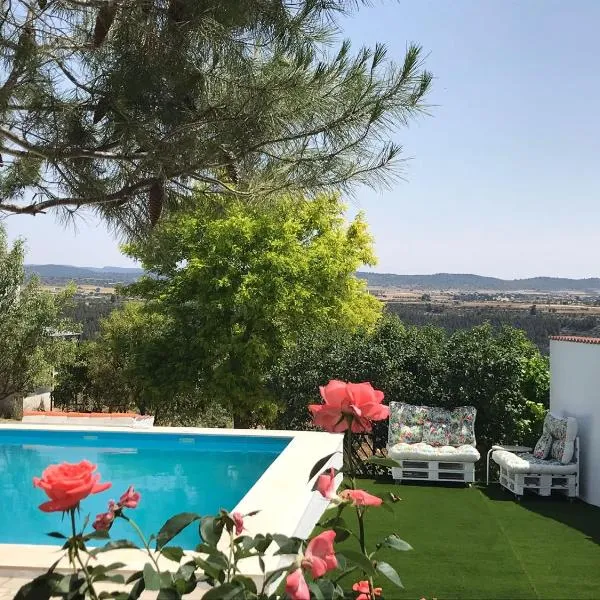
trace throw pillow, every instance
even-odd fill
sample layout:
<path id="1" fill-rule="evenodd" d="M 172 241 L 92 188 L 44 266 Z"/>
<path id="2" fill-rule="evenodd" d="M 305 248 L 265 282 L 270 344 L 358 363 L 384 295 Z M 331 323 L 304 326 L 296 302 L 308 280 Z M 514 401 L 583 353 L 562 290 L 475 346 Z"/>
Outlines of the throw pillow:
<path id="1" fill-rule="evenodd" d="M 550 452 L 551 457 L 559 461 L 563 464 L 567 464 L 571 462 L 573 458 L 574 454 L 574 442 L 567 442 L 564 440 L 554 440 L 552 444 L 551 453 Z"/>
<path id="2" fill-rule="evenodd" d="M 553 440 L 552 436 L 548 432 L 544 432 L 539 439 L 536 444 L 533 453 L 534 456 L 539 459 L 547 459 L 551 451 L 553 444 Z"/>
<path id="3" fill-rule="evenodd" d="M 549 413 L 547 413 L 544 423 L 544 433 L 548 433 L 552 436 L 553 440 L 552 448 L 550 453 L 551 457 L 559 461 L 563 464 L 567 464 L 572 461 L 574 453 L 574 442 L 577 435 L 578 426 L 576 418 L 570 417 L 565 417 L 559 418 Z"/>
<path id="4" fill-rule="evenodd" d="M 544 431 L 549 433 L 553 438 L 558 439 L 566 439 L 568 420 L 564 418 L 557 417 L 550 413 L 547 413 L 544 422 Z"/>
<path id="5" fill-rule="evenodd" d="M 429 420 L 426 420 L 423 425 L 423 442 L 433 446 L 442 446 L 450 444 L 450 427 L 449 423 L 438 422 Z"/>
<path id="6" fill-rule="evenodd" d="M 564 440 L 559 439 L 552 442 L 551 448 L 551 452 L 550 454 L 552 458 L 556 460 L 561 461 L 564 453 L 565 448 L 565 444 Z"/>

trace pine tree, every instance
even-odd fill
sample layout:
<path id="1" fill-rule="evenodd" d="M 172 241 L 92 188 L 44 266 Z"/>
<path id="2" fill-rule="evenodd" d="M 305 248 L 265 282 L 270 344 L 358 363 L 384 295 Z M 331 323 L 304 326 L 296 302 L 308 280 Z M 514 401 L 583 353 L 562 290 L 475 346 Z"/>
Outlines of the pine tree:
<path id="1" fill-rule="evenodd" d="M 388 61 L 384 45 L 352 52 L 349 42 L 342 42 L 334 52 L 330 43 L 336 32 L 335 17 L 354 8 L 350 0 L 25 0 L 3 0 L 0 23 L 0 212 L 35 214 L 58 210 L 64 218 L 86 205 L 117 227 L 132 234 L 141 231 L 167 211 L 193 201 L 194 188 L 251 198 L 289 189 L 310 193 L 332 188 L 347 188 L 356 183 L 385 184 L 401 148 L 389 139 L 391 131 L 420 112 L 432 78 L 422 67 L 421 48 L 411 44 L 401 64 Z"/>

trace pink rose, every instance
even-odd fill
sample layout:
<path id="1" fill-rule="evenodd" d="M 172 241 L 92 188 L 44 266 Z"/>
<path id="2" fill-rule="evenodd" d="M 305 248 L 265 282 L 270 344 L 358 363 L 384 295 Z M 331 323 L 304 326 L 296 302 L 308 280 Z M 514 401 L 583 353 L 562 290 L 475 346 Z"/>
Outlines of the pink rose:
<path id="1" fill-rule="evenodd" d="M 356 592 L 360 592 L 356 599 L 357 600 L 373 600 L 375 596 L 380 596 L 382 592 L 382 588 L 373 588 L 373 592 L 371 595 L 370 585 L 369 581 L 364 580 L 353 584 L 352 589 Z"/>
<path id="2" fill-rule="evenodd" d="M 141 497 L 140 493 L 135 491 L 133 486 L 129 486 L 127 490 L 120 498 L 119 502 L 122 507 L 130 508 L 132 509 L 136 508 L 139 502 Z"/>
<path id="3" fill-rule="evenodd" d="M 335 530 L 327 530 L 316 536 L 308 543 L 301 565 L 305 569 L 310 569 L 314 579 L 322 576 L 328 571 L 336 569 L 338 565 L 333 546 L 333 542 L 336 536 Z"/>
<path id="4" fill-rule="evenodd" d="M 375 390 L 369 382 L 356 384 L 343 382 L 338 380 L 332 380 L 325 386 L 320 386 L 320 392 L 325 404 L 309 405 L 309 410 L 313 415 L 314 424 L 330 432 L 343 432 L 350 427 L 353 432 L 370 432 L 372 428 L 371 422 L 389 418 L 389 408 L 381 403 L 384 397 L 383 391 Z"/>
<path id="5" fill-rule="evenodd" d="M 335 477 L 335 472 L 332 467 L 328 473 L 324 473 L 319 476 L 317 480 L 316 487 L 317 491 L 325 498 L 331 500 L 337 498 L 336 490 Z"/>
<path id="6" fill-rule="evenodd" d="M 101 513 L 97 515 L 92 525 L 95 530 L 109 530 L 114 520 L 114 512 L 110 510 L 105 513 Z"/>
<path id="7" fill-rule="evenodd" d="M 231 514 L 231 518 L 233 519 L 235 526 L 235 533 L 238 537 L 243 532 L 244 528 L 244 522 L 243 517 L 240 513 L 236 511 Z"/>
<path id="8" fill-rule="evenodd" d="M 285 591 L 291 600 L 310 600 L 310 592 L 302 571 L 300 568 L 294 571 L 287 576 L 286 581 Z"/>
<path id="9" fill-rule="evenodd" d="M 76 464 L 64 463 L 48 466 L 43 472 L 41 478 L 33 477 L 33 485 L 43 489 L 50 499 L 39 506 L 40 510 L 46 512 L 65 511 L 77 507 L 81 500 L 92 494 L 101 492 L 111 487 L 111 483 L 99 483 L 100 475 L 95 473 L 97 466 L 86 460 Z"/>
<path id="10" fill-rule="evenodd" d="M 344 500 L 352 502 L 353 505 L 358 507 L 373 506 L 380 506 L 384 501 L 380 498 L 370 494 L 363 490 L 347 489 L 341 492 L 340 497 Z"/>

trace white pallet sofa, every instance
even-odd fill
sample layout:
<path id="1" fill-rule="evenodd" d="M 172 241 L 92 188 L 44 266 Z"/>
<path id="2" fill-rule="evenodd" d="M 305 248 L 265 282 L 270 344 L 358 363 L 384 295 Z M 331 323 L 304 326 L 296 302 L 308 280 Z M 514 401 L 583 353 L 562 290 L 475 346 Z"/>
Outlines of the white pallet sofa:
<path id="1" fill-rule="evenodd" d="M 475 438 L 474 427 L 477 410 L 473 407 L 459 407 L 453 410 L 436 407 L 418 406 L 397 402 L 391 402 L 388 438 L 388 456 L 399 464 L 392 468 L 392 475 L 395 481 L 412 480 L 473 483 L 475 479 L 474 464 L 481 457 L 475 446 Z"/>
<path id="2" fill-rule="evenodd" d="M 562 493 L 572 499 L 579 495 L 579 439 L 577 435 L 577 420 L 571 417 L 561 417 L 548 413 L 545 418 L 543 433 L 532 452 L 519 454 L 505 450 L 497 450 L 492 453 L 492 460 L 500 467 L 499 480 L 501 485 L 514 494 L 520 500 L 526 489 L 543 496 L 549 496 L 554 491 Z"/>

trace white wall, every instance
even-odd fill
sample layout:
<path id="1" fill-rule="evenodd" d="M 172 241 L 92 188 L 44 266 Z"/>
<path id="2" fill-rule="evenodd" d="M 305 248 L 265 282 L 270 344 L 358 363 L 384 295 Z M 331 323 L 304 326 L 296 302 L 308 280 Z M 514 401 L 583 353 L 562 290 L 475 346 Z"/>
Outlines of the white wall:
<path id="1" fill-rule="evenodd" d="M 551 340 L 550 345 L 551 384 L 550 397 L 550 410 L 577 418 L 580 441 L 580 496 L 584 501 L 600 507 L 600 344 L 557 340 Z"/>
<path id="2" fill-rule="evenodd" d="M 50 409 L 50 392 L 35 394 L 23 398 L 23 411 L 35 411 L 39 410 L 42 405 L 44 410 L 49 411 Z"/>

